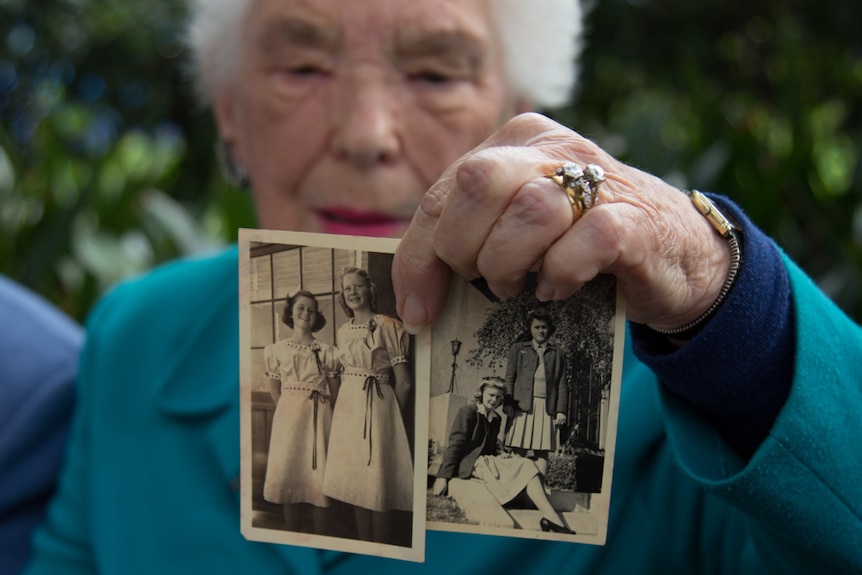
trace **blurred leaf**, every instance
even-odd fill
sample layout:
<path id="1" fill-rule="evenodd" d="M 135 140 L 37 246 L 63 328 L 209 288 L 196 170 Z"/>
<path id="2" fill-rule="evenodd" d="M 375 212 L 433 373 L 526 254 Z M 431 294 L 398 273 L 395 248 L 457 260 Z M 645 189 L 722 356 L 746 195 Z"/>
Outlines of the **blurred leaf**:
<path id="1" fill-rule="evenodd" d="M 158 190 L 149 190 L 141 197 L 141 206 L 145 217 L 149 217 L 164 232 L 183 254 L 190 254 L 207 251 L 214 249 L 223 243 L 219 241 L 205 230 L 193 215 L 178 202 Z"/>

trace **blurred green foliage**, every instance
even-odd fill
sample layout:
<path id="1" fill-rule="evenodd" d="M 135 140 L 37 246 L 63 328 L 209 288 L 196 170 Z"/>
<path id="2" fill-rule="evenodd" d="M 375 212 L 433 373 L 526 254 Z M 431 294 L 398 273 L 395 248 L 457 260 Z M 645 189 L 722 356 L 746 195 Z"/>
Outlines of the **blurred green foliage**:
<path id="1" fill-rule="evenodd" d="M 767 0 L 763 1 L 602 0 L 593 5 L 576 104 L 552 114 L 621 158 L 678 185 L 723 193 L 734 199 L 809 272 L 832 298 L 858 321 L 862 316 L 862 171 L 859 159 L 862 137 L 862 43 L 855 27 L 862 21 L 862 4 L 840 0 L 813 2 Z M 165 260 L 235 240 L 237 227 L 253 225 L 252 205 L 246 193 L 223 183 L 215 163 L 213 124 L 208 112 L 195 103 L 182 38 L 182 0 L 0 0 L 0 271 L 39 291 L 81 320 L 99 294 L 117 280 Z"/>
<path id="2" fill-rule="evenodd" d="M 206 250 L 235 238 L 237 227 L 253 225 L 252 209 L 247 194 L 222 182 L 213 157 L 214 132 L 209 113 L 194 101 L 182 38 L 183 6 L 179 1 L 123 2 L 106 0 L 0 1 L 0 271 L 40 291 L 79 320 L 84 317 L 96 298 L 115 281 L 177 256 Z"/>
<path id="3" fill-rule="evenodd" d="M 564 122 L 594 139 L 620 158 L 682 187 L 719 192 L 732 198 L 817 281 L 821 288 L 857 321 L 862 319 L 862 108 L 862 39 L 855 28 L 862 19 L 862 3 L 833 0 L 814 2 L 775 0 L 756 1 L 606 0 L 596 3 L 583 62 L 582 86 L 576 105 L 558 115 Z"/>

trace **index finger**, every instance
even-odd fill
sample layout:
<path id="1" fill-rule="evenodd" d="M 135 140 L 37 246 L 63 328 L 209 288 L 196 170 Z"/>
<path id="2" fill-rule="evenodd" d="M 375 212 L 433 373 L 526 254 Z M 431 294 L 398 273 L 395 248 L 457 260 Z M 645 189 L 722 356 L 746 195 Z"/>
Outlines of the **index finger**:
<path id="1" fill-rule="evenodd" d="M 398 246 L 392 263 L 392 277 L 398 314 L 408 332 L 416 334 L 420 327 L 430 324 L 439 315 L 445 304 L 451 277 L 451 269 L 437 255 L 433 246 L 433 233 L 450 188 L 440 185 L 445 176 L 438 183 L 424 194 L 410 226 Z"/>
<path id="2" fill-rule="evenodd" d="M 395 292 L 397 311 L 407 330 L 416 333 L 420 327 L 431 324 L 441 312 L 445 304 L 453 271 L 437 254 L 434 242 L 434 233 L 450 192 L 456 188 L 456 175 L 460 165 L 473 154 L 486 148 L 498 146 L 524 146 L 533 147 L 546 143 L 546 152 L 551 157 L 558 156 L 558 161 L 566 156 L 560 148 L 567 138 L 571 139 L 575 134 L 566 128 L 541 115 L 529 113 L 510 119 L 501 129 L 449 167 L 432 187 L 424 195 L 409 227 L 398 246 L 392 266 L 393 287 Z"/>

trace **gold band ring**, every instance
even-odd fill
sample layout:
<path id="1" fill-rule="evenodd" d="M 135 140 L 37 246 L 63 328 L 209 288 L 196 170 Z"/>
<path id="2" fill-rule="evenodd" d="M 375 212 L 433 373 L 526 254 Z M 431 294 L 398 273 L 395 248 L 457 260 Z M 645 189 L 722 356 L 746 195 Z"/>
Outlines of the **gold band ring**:
<path id="1" fill-rule="evenodd" d="M 565 194 L 571 205 L 573 214 L 573 223 L 578 220 L 581 216 L 598 203 L 598 193 L 600 184 L 606 180 L 603 168 L 595 164 L 589 164 L 583 168 L 573 163 L 565 163 L 552 174 L 546 176 L 559 186 Z"/>

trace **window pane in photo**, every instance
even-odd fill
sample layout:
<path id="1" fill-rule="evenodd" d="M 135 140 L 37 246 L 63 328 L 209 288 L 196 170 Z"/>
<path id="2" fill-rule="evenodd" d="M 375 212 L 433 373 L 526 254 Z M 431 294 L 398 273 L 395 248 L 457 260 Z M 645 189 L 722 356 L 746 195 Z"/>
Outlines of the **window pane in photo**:
<path id="1" fill-rule="evenodd" d="M 326 326 L 314 335 L 321 340 L 330 344 L 335 345 L 335 335 L 337 328 L 340 324 L 335 314 L 335 309 L 337 305 L 334 301 L 333 296 L 322 295 L 317 297 L 319 305 L 319 309 L 326 319 Z"/>
<path id="2" fill-rule="evenodd" d="M 254 349 L 250 351 L 251 366 L 250 370 L 251 374 L 251 389 L 254 391 L 269 391 L 268 380 L 264 376 L 265 371 L 264 362 L 264 351 L 261 349 Z"/>
<path id="3" fill-rule="evenodd" d="M 251 301 L 257 301 L 268 300 L 272 298 L 272 274 L 270 258 L 267 256 L 253 258 L 250 262 L 251 268 L 250 272 L 251 282 L 251 291 L 250 295 Z"/>
<path id="4" fill-rule="evenodd" d="M 301 287 L 300 278 L 299 255 L 301 250 L 297 249 L 292 249 L 285 251 L 278 252 L 272 255 L 275 281 L 274 280 L 275 292 L 272 299 L 284 299 L 288 294 L 296 291 Z"/>
<path id="5" fill-rule="evenodd" d="M 251 335 L 251 347 L 261 347 L 274 343 L 273 332 L 274 315 L 272 303 L 266 303 L 252 304 L 250 307 L 251 320 L 253 327 Z"/>
<path id="6" fill-rule="evenodd" d="M 282 320 L 286 304 L 285 299 L 273 301 L 273 313 L 275 330 L 275 340 L 277 341 L 289 338 L 291 335 L 292 331 Z"/>
<path id="7" fill-rule="evenodd" d="M 327 293 L 331 291 L 332 259 L 332 250 L 328 248 L 312 247 L 305 247 L 302 251 L 302 270 L 303 288 L 315 294 L 322 293 Z"/>

